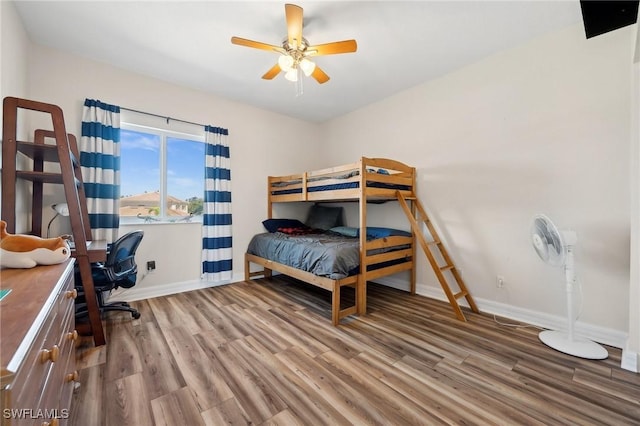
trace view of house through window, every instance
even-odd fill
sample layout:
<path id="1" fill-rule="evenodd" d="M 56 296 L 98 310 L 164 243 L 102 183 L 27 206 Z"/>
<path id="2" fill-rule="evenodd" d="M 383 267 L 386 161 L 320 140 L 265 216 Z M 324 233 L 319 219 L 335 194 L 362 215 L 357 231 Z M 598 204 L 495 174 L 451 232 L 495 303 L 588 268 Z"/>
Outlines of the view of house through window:
<path id="1" fill-rule="evenodd" d="M 204 182 L 204 147 L 203 136 L 174 133 L 159 129 L 123 124 L 121 129 L 120 176 L 121 189 L 120 208 L 121 223 L 152 222 L 160 221 L 169 222 L 200 221 L 203 210 Z"/>

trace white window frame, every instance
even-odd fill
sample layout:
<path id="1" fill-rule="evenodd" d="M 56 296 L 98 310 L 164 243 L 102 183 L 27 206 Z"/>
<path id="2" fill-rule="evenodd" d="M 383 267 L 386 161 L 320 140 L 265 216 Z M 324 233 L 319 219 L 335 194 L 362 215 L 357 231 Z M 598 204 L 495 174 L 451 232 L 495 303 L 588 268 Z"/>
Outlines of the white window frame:
<path id="1" fill-rule="evenodd" d="M 160 186 L 159 190 L 160 194 L 160 214 L 157 219 L 149 222 L 144 222 L 135 217 L 120 216 L 120 224 L 124 225 L 137 224 L 164 224 L 187 223 L 202 223 L 202 215 L 190 218 L 189 222 L 172 220 L 166 214 L 167 182 L 167 138 L 175 138 L 204 143 L 206 142 L 205 138 L 204 131 L 200 134 L 182 132 L 126 122 L 121 122 L 120 127 L 122 129 L 155 135 L 160 138 Z M 203 181 L 204 179 L 204 158 L 203 160 Z M 202 197 L 205 197 L 203 192 Z"/>

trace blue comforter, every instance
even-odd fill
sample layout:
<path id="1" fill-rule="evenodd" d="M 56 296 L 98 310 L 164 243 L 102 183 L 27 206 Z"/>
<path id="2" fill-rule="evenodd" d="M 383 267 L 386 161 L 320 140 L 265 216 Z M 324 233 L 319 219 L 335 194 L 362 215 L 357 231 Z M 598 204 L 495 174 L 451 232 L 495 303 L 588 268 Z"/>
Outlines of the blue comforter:
<path id="1" fill-rule="evenodd" d="M 298 235 L 293 235 L 277 232 L 259 234 L 254 236 L 247 249 L 248 253 L 321 276 L 336 279 L 344 278 L 357 272 L 360 261 L 359 238 L 347 237 L 332 233 L 325 233 Z"/>

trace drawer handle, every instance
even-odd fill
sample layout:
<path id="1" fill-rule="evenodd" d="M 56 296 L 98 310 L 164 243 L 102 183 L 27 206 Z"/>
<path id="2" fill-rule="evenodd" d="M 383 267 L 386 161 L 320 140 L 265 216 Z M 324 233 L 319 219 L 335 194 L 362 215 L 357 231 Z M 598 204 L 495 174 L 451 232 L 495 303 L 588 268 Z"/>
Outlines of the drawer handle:
<path id="1" fill-rule="evenodd" d="M 49 422 L 44 422 L 43 421 L 42 426 L 59 426 L 59 421 L 56 417 Z"/>
<path id="2" fill-rule="evenodd" d="M 73 290 L 70 290 L 65 293 L 65 295 L 67 299 L 76 299 L 78 295 L 77 289 L 74 288 Z"/>
<path id="3" fill-rule="evenodd" d="M 72 332 L 68 332 L 66 336 L 67 340 L 70 340 L 75 342 L 77 341 L 79 336 L 77 330 L 74 329 Z"/>
<path id="4" fill-rule="evenodd" d="M 69 373 L 65 376 L 65 382 L 68 383 L 73 382 L 77 382 L 79 378 L 79 374 L 77 370 L 75 372 Z"/>
<path id="5" fill-rule="evenodd" d="M 48 361 L 54 362 L 54 363 L 58 360 L 59 354 L 59 348 L 57 345 L 53 345 L 53 346 L 50 350 L 48 349 L 43 349 L 40 354 L 40 359 L 41 363 L 45 363 Z"/>

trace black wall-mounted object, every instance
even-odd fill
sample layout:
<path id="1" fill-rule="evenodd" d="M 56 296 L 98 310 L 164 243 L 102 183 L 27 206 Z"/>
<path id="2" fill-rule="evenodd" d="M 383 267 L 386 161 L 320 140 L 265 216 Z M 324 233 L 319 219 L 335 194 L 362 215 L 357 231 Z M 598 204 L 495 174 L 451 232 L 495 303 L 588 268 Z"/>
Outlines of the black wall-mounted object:
<path id="1" fill-rule="evenodd" d="M 585 29 L 586 39 L 636 23 L 638 15 L 638 8 L 640 0 L 628 1 L 597 1 L 581 0 L 580 2 Z"/>

